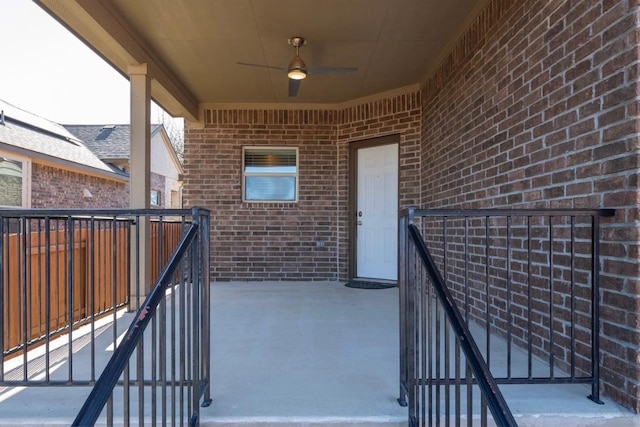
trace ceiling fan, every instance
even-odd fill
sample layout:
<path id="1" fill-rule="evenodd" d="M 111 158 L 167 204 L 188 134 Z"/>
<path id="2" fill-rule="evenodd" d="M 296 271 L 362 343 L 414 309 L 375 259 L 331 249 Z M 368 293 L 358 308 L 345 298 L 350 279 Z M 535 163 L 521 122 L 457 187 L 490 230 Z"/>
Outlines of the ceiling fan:
<path id="1" fill-rule="evenodd" d="M 289 80 L 288 95 L 292 97 L 296 96 L 300 85 L 301 81 L 306 78 L 307 74 L 345 74 L 355 72 L 359 68 L 351 67 L 307 67 L 305 63 L 300 56 L 299 51 L 301 46 L 307 43 L 304 37 L 296 36 L 288 39 L 288 43 L 295 47 L 295 55 L 287 68 L 267 65 L 239 62 L 237 63 L 240 65 L 274 69 L 282 71 L 286 71 Z"/>

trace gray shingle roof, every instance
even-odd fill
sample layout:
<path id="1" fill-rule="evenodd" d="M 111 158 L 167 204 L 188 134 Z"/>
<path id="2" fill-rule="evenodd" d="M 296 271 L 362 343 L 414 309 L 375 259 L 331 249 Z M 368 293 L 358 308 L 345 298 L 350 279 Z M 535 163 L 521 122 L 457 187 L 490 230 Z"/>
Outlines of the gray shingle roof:
<path id="1" fill-rule="evenodd" d="M 130 156 L 130 136 L 131 130 L 130 125 L 64 125 L 65 129 L 81 140 L 102 160 L 128 160 Z M 162 125 L 151 125 L 151 134 L 155 133 Z"/>
<path id="2" fill-rule="evenodd" d="M 58 159 L 105 172 L 123 174 L 102 161 L 79 139 L 69 132 L 61 125 L 30 113 L 4 101 L 0 100 L 0 108 L 4 113 L 5 121 L 4 125 L 0 124 L 0 143 L 17 148 L 17 151 L 23 151 L 26 156 L 31 151 L 33 157 L 48 157 L 52 160 Z"/>

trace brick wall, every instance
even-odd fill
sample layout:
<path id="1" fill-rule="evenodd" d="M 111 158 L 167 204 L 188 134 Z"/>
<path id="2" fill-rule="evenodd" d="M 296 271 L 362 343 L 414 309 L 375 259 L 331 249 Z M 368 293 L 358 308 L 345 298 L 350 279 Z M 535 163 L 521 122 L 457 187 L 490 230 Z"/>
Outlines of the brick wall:
<path id="1" fill-rule="evenodd" d="M 640 355 L 639 312 L 638 189 L 638 69 L 638 5 L 632 0 L 587 0 L 579 2 L 535 0 L 524 2 L 494 0 L 490 4 L 422 91 L 422 199 L 424 207 L 604 207 L 616 209 L 616 216 L 603 223 L 601 290 L 602 306 L 601 369 L 604 393 L 639 412 Z"/>
<path id="2" fill-rule="evenodd" d="M 347 278 L 349 274 L 349 227 L 353 226 L 353 221 L 349 221 L 349 143 L 367 140 L 389 135 L 399 135 L 399 162 L 398 199 L 399 209 L 419 205 L 421 180 L 420 175 L 420 92 L 416 91 L 405 94 L 392 96 L 369 102 L 343 108 L 339 113 L 337 137 L 339 154 L 339 192 L 340 216 L 343 220 L 339 229 L 341 245 L 340 250 L 340 266 L 341 278 Z"/>
<path id="3" fill-rule="evenodd" d="M 349 183 L 345 174 L 349 171 L 347 165 L 348 145 L 351 142 L 374 138 L 386 135 L 399 135 L 400 139 L 399 148 L 399 204 L 401 208 L 419 204 L 421 183 L 420 174 L 420 93 L 416 91 L 401 95 L 394 96 L 349 107 L 340 110 L 338 132 L 338 143 L 340 148 L 341 170 L 342 175 L 341 180 L 344 184 Z"/>
<path id="4" fill-rule="evenodd" d="M 128 184 L 77 173 L 40 164 L 32 163 L 31 192 L 32 208 L 124 208 L 129 206 Z M 84 189 L 88 189 L 92 195 L 91 199 L 83 197 Z"/>
<path id="5" fill-rule="evenodd" d="M 338 110 L 205 110 L 205 129 L 186 129 L 184 201 L 186 206 L 201 206 L 212 210 L 212 275 L 215 280 L 335 280 L 348 278 L 348 254 L 349 246 L 348 197 L 349 191 L 348 152 L 349 142 L 400 133 L 400 171 L 401 205 L 415 204 L 419 196 L 419 92 L 413 92 Z M 242 147 L 252 145 L 290 146 L 299 148 L 299 203 L 242 203 Z"/>
<path id="6" fill-rule="evenodd" d="M 211 238 L 212 242 L 211 264 L 212 278 L 223 280 L 304 280 L 337 279 L 336 250 L 338 244 L 336 234 L 338 217 L 336 192 L 337 188 L 337 164 L 335 112 L 322 110 L 289 111 L 283 110 L 206 110 L 205 129 L 186 129 L 184 159 L 185 175 L 184 206 L 201 206 L 211 210 L 212 220 Z M 242 146 L 264 146 L 265 145 L 299 147 L 299 203 L 248 203 L 242 201 Z"/>

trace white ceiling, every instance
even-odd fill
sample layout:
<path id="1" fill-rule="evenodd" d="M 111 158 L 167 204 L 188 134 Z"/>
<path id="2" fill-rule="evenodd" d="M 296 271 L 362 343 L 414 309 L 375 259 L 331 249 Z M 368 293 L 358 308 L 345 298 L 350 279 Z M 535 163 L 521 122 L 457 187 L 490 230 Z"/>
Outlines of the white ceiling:
<path id="1" fill-rule="evenodd" d="M 336 104 L 421 83 L 487 1 L 483 0 L 146 0 L 142 1 L 120 0 L 35 0 L 126 75 L 126 65 L 138 62 L 154 62 L 165 78 L 158 78 L 159 84 L 167 87 L 173 85 L 194 103 L 279 103 Z M 358 72 L 338 75 L 309 75 L 303 82 L 295 99 L 288 96 L 286 71 L 238 65 L 242 62 L 286 68 L 295 51 L 286 41 L 293 36 L 304 36 L 308 43 L 301 48 L 301 56 L 308 66 L 358 67 Z"/>

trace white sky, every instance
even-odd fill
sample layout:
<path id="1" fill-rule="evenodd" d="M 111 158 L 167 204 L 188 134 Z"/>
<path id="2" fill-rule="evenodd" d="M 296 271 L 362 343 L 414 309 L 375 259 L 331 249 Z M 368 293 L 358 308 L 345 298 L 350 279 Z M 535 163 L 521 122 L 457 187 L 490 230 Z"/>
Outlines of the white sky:
<path id="1" fill-rule="evenodd" d="M 0 0 L 0 99 L 49 120 L 63 124 L 129 124 L 129 82 L 89 48 L 31 0 Z M 156 124 L 162 120 L 158 107 L 153 106 L 150 120 Z"/>

